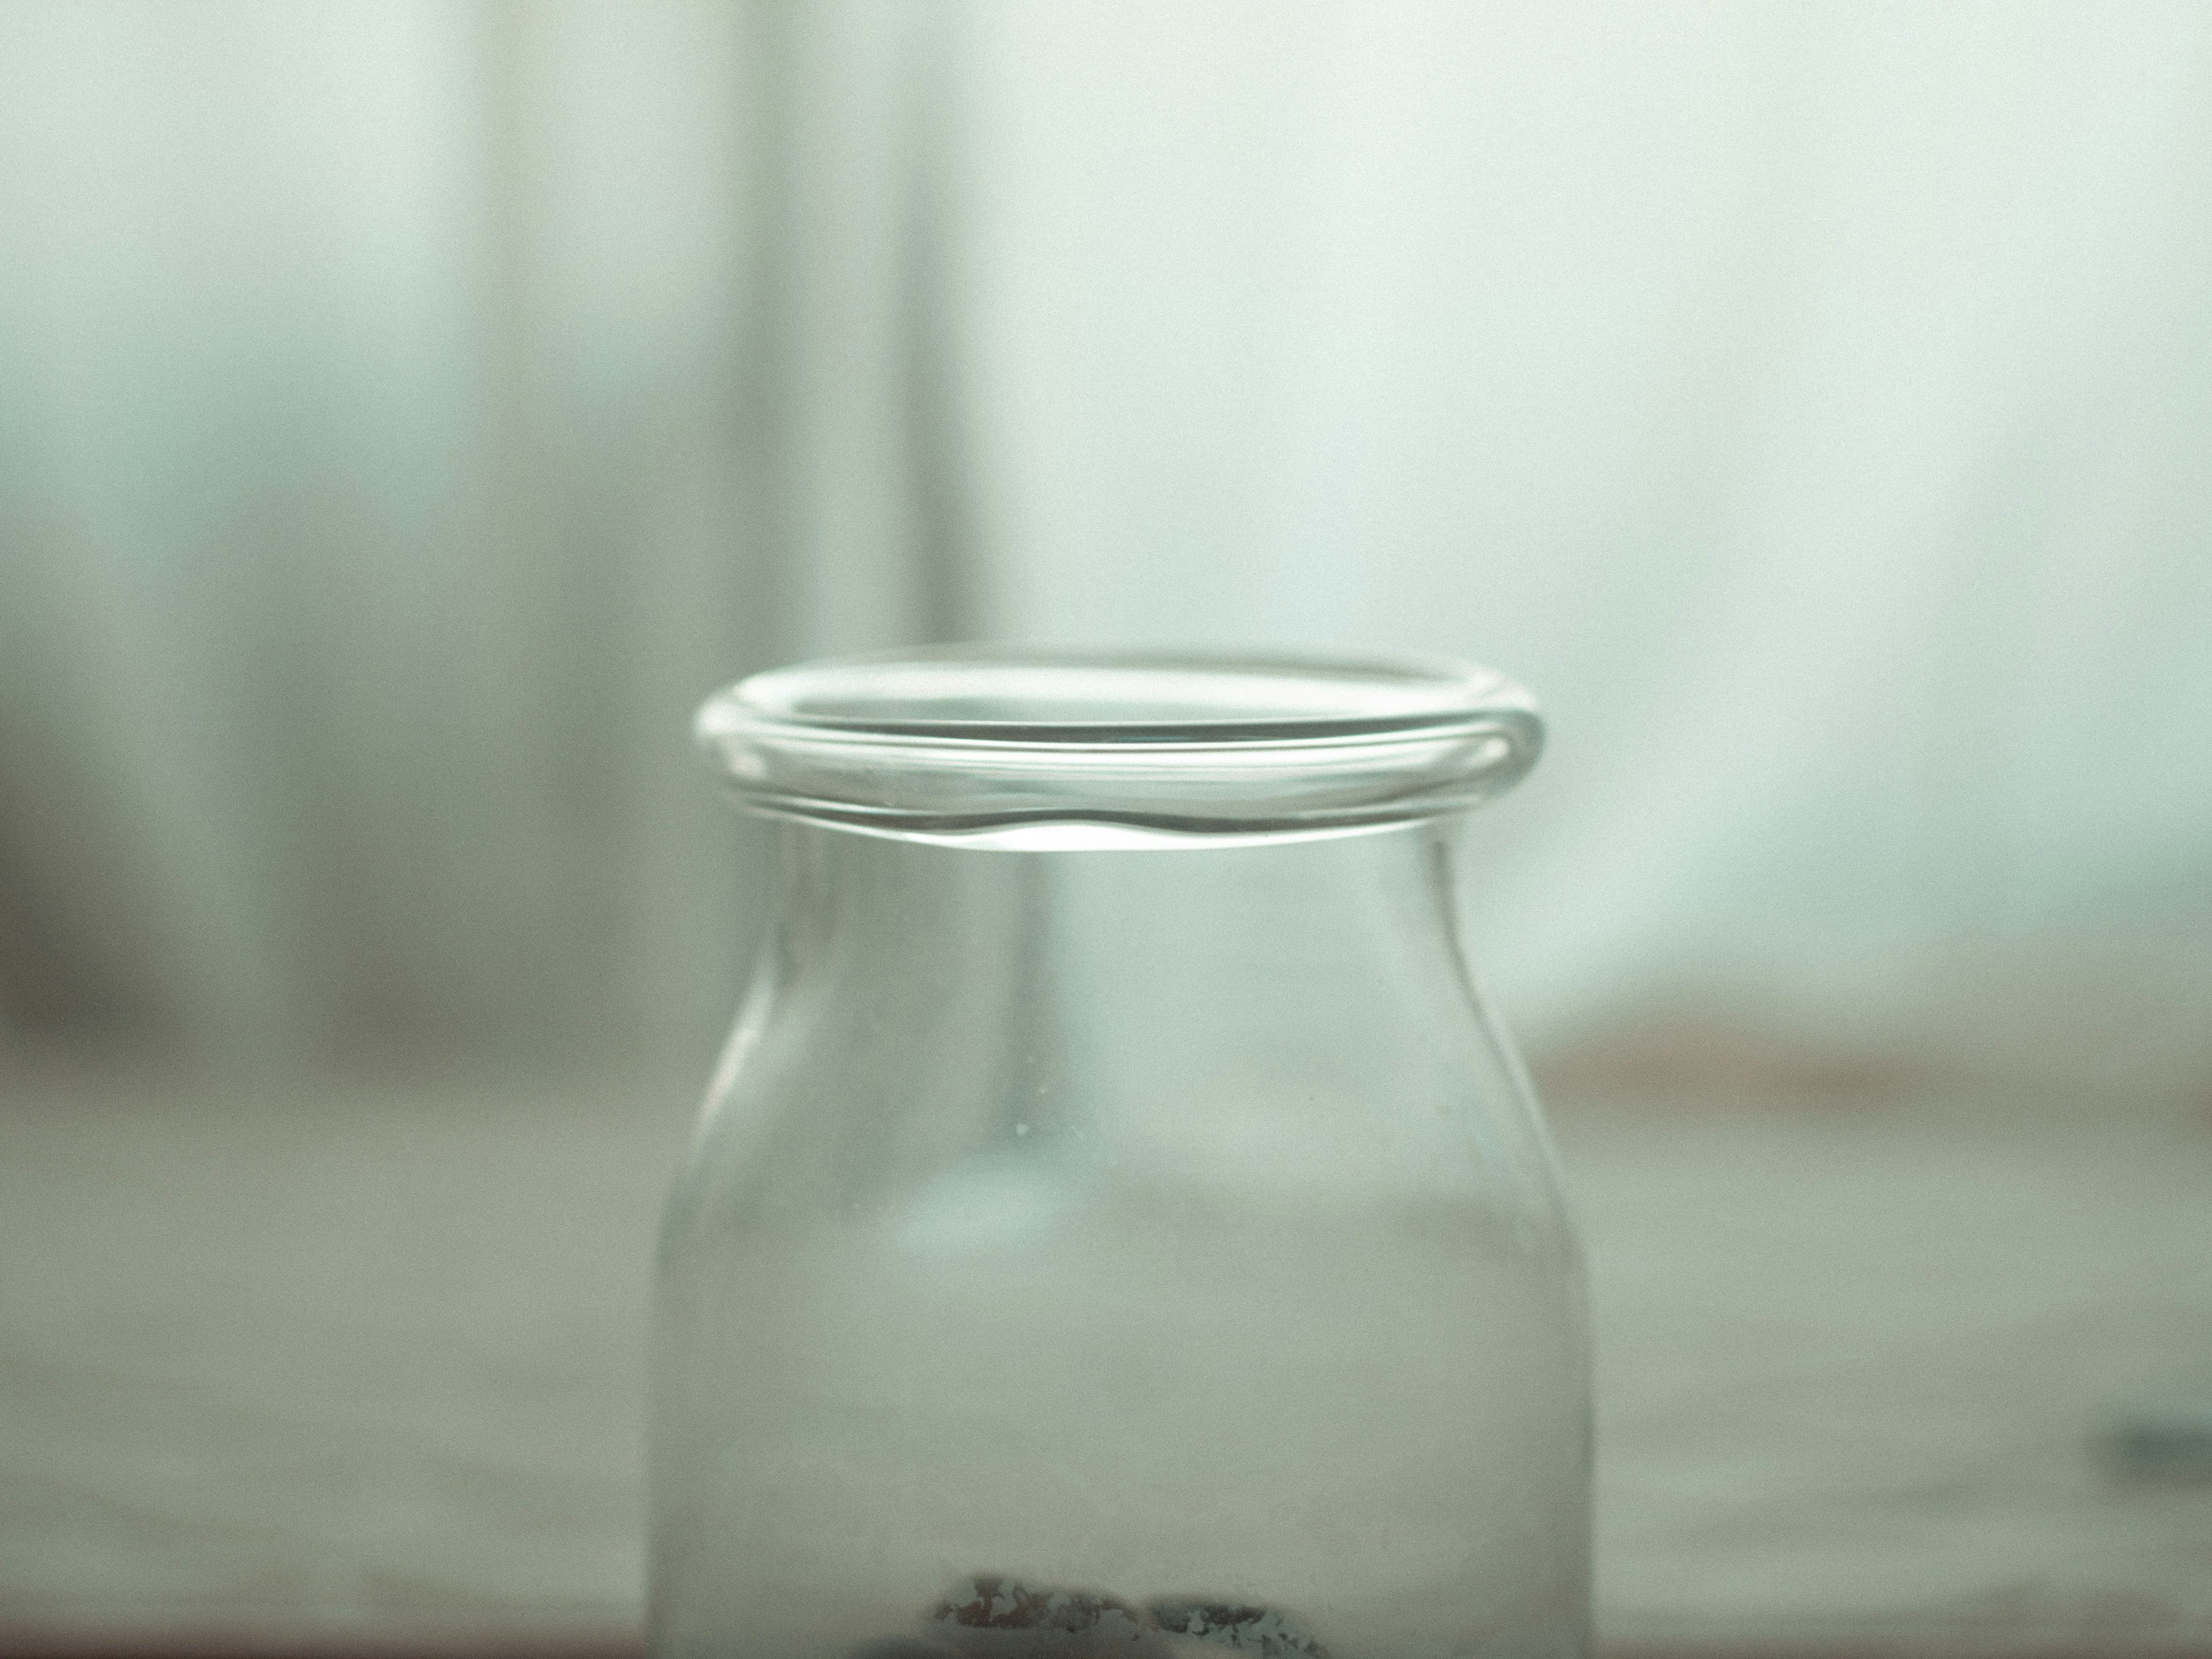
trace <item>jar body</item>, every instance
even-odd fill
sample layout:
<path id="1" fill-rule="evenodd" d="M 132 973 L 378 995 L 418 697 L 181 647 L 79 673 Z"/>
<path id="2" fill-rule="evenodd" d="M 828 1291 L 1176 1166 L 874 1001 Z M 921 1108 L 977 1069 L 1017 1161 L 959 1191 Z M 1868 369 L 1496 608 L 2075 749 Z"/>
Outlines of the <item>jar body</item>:
<path id="1" fill-rule="evenodd" d="M 662 1656 L 1264 1652 L 1366 1656 L 1575 1655 L 1588 1650 L 1590 1482 L 1589 1360 L 1580 1260 L 1534 1100 L 1468 975 L 1456 925 L 1449 831 L 1431 821 L 1349 837 L 1163 851 L 969 851 L 794 823 L 785 830 L 783 904 L 667 1212 L 657 1292 L 652 1451 L 653 1650 Z"/>

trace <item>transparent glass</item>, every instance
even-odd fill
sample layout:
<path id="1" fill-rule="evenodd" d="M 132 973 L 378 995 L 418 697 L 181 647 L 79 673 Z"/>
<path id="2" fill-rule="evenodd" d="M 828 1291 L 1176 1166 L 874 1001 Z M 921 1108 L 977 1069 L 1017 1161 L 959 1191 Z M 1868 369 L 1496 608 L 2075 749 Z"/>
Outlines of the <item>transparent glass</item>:
<path id="1" fill-rule="evenodd" d="M 1454 896 L 1456 816 L 1525 772 L 1540 741 L 1530 700 L 1497 677 L 1455 665 L 1269 663 L 932 654 L 785 671 L 733 687 L 702 710 L 700 734 L 746 805 L 783 816 L 781 905 L 666 1214 L 657 1297 L 652 1449 L 652 1643 L 656 1655 L 896 1659 L 964 1655 L 1569 1656 L 1589 1650 L 1589 1359 L 1580 1258 L 1535 1099 L 1470 975 Z"/>

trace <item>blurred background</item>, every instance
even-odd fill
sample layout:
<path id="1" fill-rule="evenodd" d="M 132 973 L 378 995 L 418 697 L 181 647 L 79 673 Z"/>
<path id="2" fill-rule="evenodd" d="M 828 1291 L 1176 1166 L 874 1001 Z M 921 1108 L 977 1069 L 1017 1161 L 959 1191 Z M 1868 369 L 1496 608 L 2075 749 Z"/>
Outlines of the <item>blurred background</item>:
<path id="1" fill-rule="evenodd" d="M 953 639 L 1439 651 L 1494 664 L 1543 697 L 1553 744 L 1535 780 L 1474 828 L 1469 919 L 1492 988 L 1552 1092 L 1584 1193 L 1617 1390 L 1669 1376 L 1666 1334 L 1771 1293 L 1771 1377 L 1827 1376 L 1827 1406 L 1776 1405 L 1771 1457 L 1724 1475 L 1665 1425 L 1759 1416 L 1725 1386 L 1613 1402 L 1601 1599 L 1624 1642 L 1968 1628 L 2212 1645 L 2212 1511 L 2201 1485 L 2120 1490 L 2083 1449 L 2102 1410 L 2212 1378 L 2212 9 L 2191 4 L 803 3 L 24 3 L 0 10 L 0 1598 L 25 1629 L 627 1630 L 635 1574 L 632 1307 L 657 1191 L 745 970 L 767 867 L 688 748 L 690 709 L 744 672 L 813 655 Z M 2023 1380 L 2094 1350 L 2073 1404 L 2037 1394 L 1949 1486 L 1881 1488 L 1978 1564 L 1928 1580 L 1928 1539 L 1825 1501 L 1787 1459 L 1853 1409 L 1921 1468 Z M 1943 1407 L 1817 1356 L 1874 1357 L 1906 1285 L 1923 1340 L 1881 1377 L 1972 1355 Z M 1695 1234 L 1765 1200 L 1832 1233 Z M 1839 1293 L 1838 1238 L 1903 1252 Z M 1741 1521 L 1686 1558 L 1683 1504 Z M 447 1340 L 487 1345 L 449 1376 L 410 1358 Z M 1756 1550 L 1802 1522 L 1800 1557 Z M 1748 1255 L 1771 1282 L 1726 1291 Z"/>

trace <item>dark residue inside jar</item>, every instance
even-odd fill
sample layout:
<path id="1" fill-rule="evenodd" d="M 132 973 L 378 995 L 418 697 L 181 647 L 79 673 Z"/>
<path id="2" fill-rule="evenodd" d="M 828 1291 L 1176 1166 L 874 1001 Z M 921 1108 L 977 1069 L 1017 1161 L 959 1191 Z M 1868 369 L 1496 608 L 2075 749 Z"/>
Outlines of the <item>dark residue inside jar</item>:
<path id="1" fill-rule="evenodd" d="M 1085 1659 L 1110 1655 L 1146 1656 L 1200 1655 L 1206 1651 L 1258 1656 L 1262 1659 L 1329 1659 L 1327 1650 L 1296 1616 L 1272 1607 L 1203 1596 L 1164 1596 L 1140 1606 L 1103 1592 L 1054 1587 L 1034 1588 L 1000 1575 L 977 1575 L 956 1585 L 921 1620 L 922 1635 L 878 1639 L 854 1650 L 850 1659 L 1029 1659 L 1031 1656 Z"/>

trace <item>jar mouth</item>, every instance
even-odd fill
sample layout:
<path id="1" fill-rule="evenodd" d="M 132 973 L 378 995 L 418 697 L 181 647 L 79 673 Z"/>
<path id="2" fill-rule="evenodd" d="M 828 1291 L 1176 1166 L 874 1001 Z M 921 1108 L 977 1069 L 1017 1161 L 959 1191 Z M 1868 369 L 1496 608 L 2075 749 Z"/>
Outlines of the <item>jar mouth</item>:
<path id="1" fill-rule="evenodd" d="M 1537 760 L 1543 731 L 1532 696 L 1493 671 L 1453 660 L 1060 651 L 961 646 L 814 662 L 757 674 L 717 694 L 699 710 L 696 738 L 744 805 L 750 810 L 906 839 L 1030 848 L 1114 848 L 1352 833 L 1466 810 L 1510 787 Z"/>

